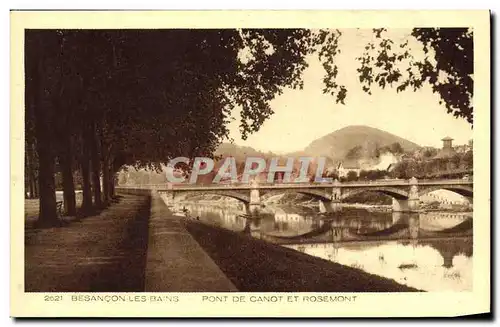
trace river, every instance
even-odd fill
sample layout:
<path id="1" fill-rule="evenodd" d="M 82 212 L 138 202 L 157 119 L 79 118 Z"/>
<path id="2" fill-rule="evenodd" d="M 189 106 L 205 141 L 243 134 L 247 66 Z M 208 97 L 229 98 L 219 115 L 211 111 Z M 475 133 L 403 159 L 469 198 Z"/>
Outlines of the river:
<path id="1" fill-rule="evenodd" d="M 339 212 L 328 215 L 320 214 L 318 208 L 295 205 L 284 205 L 267 204 L 258 216 L 247 216 L 242 204 L 231 201 L 178 201 L 174 207 L 174 211 L 216 226 L 243 233 L 314 256 L 363 270 L 363 271 L 392 279 L 400 283 L 426 291 L 471 291 L 473 278 L 472 235 L 472 213 L 433 212 L 406 214 L 388 212 L 370 211 L 366 209 L 344 208 Z"/>

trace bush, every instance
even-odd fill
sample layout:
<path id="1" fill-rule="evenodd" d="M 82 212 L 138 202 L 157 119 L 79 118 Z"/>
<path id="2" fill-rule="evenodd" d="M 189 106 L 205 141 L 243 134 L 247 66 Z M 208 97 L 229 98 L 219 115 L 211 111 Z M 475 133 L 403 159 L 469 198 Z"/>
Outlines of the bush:
<path id="1" fill-rule="evenodd" d="M 358 174 L 354 171 L 349 171 L 347 175 L 347 181 L 354 181 L 358 179 Z"/>

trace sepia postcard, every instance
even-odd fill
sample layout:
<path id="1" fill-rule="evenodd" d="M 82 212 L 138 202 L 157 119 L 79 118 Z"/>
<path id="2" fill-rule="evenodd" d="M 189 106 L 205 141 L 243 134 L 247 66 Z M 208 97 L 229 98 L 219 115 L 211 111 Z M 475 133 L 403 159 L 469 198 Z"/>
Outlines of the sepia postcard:
<path id="1" fill-rule="evenodd" d="M 445 317 L 490 313 L 490 12 L 472 11 L 11 11 L 11 315 L 15 317 Z"/>

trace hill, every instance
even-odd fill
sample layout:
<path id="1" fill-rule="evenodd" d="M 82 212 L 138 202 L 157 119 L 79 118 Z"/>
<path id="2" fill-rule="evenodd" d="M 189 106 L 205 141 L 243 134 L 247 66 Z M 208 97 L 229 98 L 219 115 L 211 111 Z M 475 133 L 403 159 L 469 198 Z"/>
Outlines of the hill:
<path id="1" fill-rule="evenodd" d="M 215 155 L 223 157 L 232 156 L 236 158 L 237 162 L 243 162 L 247 157 L 252 156 L 268 159 L 275 157 L 293 157 L 308 156 L 317 157 L 324 156 L 330 158 L 334 161 L 347 159 L 352 160 L 357 160 L 363 158 L 373 158 L 376 150 L 385 147 L 389 147 L 395 143 L 399 143 L 403 151 L 407 152 L 416 150 L 421 147 L 419 145 L 393 134 L 372 127 L 355 125 L 343 128 L 326 135 L 310 143 L 304 150 L 280 155 L 270 152 L 263 152 L 248 146 L 242 146 L 231 143 L 221 143 L 215 153 Z"/>
<path id="2" fill-rule="evenodd" d="M 215 153 L 216 156 L 227 157 L 231 156 L 235 158 L 237 162 L 244 162 L 247 157 L 252 157 L 269 158 L 276 157 L 276 155 L 270 152 L 262 152 L 255 149 L 251 147 L 245 146 L 241 146 L 231 143 L 221 143 Z"/>
<path id="3" fill-rule="evenodd" d="M 421 147 L 417 144 L 395 135 L 372 127 L 353 125 L 340 129 L 311 142 L 310 145 L 305 148 L 304 152 L 311 156 L 324 156 L 332 158 L 334 160 L 343 160 L 348 154 L 352 155 L 354 151 L 356 159 L 362 157 L 372 157 L 376 149 L 389 146 L 395 143 L 399 143 L 404 151 L 413 151 Z"/>

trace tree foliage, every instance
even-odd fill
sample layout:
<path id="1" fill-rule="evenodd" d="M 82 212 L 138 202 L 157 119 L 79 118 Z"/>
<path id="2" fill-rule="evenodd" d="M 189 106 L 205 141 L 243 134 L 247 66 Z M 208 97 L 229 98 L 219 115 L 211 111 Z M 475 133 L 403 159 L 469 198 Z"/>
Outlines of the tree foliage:
<path id="1" fill-rule="evenodd" d="M 390 172 L 391 177 L 406 179 L 413 177 L 420 178 L 442 178 L 442 176 L 455 175 L 458 177 L 462 176 L 465 172 L 473 170 L 472 151 L 468 151 L 464 153 L 456 153 L 450 157 L 436 158 L 430 158 L 424 157 L 424 160 L 407 159 L 402 161 L 395 165 L 395 169 Z"/>
<path id="2" fill-rule="evenodd" d="M 378 170 L 361 170 L 359 174 L 359 179 L 364 180 L 376 180 L 385 178 L 388 174 L 389 173 L 385 170 L 380 170 L 376 169 Z"/>
<path id="3" fill-rule="evenodd" d="M 408 89 L 415 91 L 427 83 L 431 86 L 433 92 L 438 94 L 448 113 L 466 119 L 472 126 L 473 120 L 473 108 L 472 104 L 473 88 L 473 35 L 472 30 L 465 28 L 414 28 L 411 35 L 422 44 L 425 56 L 421 58 L 416 57 L 407 40 L 398 44 L 393 40 L 383 34 L 388 31 L 386 28 L 374 29 L 375 41 L 368 43 L 362 56 L 358 58 L 360 66 L 357 70 L 364 91 L 370 94 L 373 84 L 383 89 L 387 86 L 395 87 L 398 92 L 404 91 Z"/>
<path id="4" fill-rule="evenodd" d="M 414 28 L 406 40 L 399 42 L 386 35 L 387 28 L 373 28 L 374 40 L 365 44 L 363 54 L 357 59 L 361 65 L 356 69 L 363 91 L 370 94 L 374 86 L 384 89 L 388 86 L 396 88 L 397 92 L 408 90 L 416 91 L 427 84 L 431 86 L 433 92 L 440 96 L 440 104 L 444 104 L 449 114 L 466 119 L 472 126 L 473 122 L 473 108 L 472 104 L 473 90 L 473 33 L 471 29 L 465 28 Z M 335 96 L 335 102 L 345 104 L 348 91 L 345 86 L 338 83 L 337 78 L 339 68 L 336 63 L 336 55 L 341 52 L 339 45 L 339 40 L 342 34 L 339 30 L 320 30 L 311 41 L 325 70 L 325 76 L 323 80 L 325 87 L 323 92 Z M 425 54 L 423 58 L 414 55 L 418 49 L 412 49 L 409 41 L 410 37 L 417 40 Z"/>
<path id="5" fill-rule="evenodd" d="M 317 55 L 325 71 L 323 92 L 332 95 L 337 103 L 345 103 L 347 89 L 337 82 L 338 68 L 335 59 L 340 50 L 339 41 L 342 34 L 337 30 L 280 29 L 245 29 L 193 30 L 25 30 L 26 116 L 26 139 L 27 175 L 38 180 L 41 218 L 53 219 L 55 215 L 55 172 L 61 172 L 66 202 L 74 203 L 74 173 L 78 170 L 82 180 L 84 205 L 92 201 L 100 207 L 101 195 L 106 204 L 112 195 L 117 171 L 125 164 L 141 168 L 158 169 L 171 158 L 177 156 L 212 156 L 219 143 L 229 136 L 228 124 L 233 109 L 237 106 L 241 109 L 240 132 L 244 139 L 258 130 L 273 113 L 270 102 L 286 88 L 303 88 L 302 74 L 307 67 L 307 55 Z M 423 60 L 414 59 L 407 44 L 395 45 L 393 40 L 384 38 L 385 29 L 375 29 L 377 42 L 368 44 L 360 62 L 359 77 L 365 91 L 369 93 L 373 83 L 379 86 L 394 85 L 399 92 L 409 88 L 417 89 L 427 82 L 439 93 L 449 112 L 472 123 L 472 33 L 466 29 L 425 29 L 414 29 L 412 35 L 421 42 L 427 55 Z M 70 205 L 66 211 L 74 211 Z"/>
<path id="6" fill-rule="evenodd" d="M 286 87 L 301 88 L 301 73 L 307 67 L 305 56 L 310 49 L 310 31 L 301 29 L 228 30 L 27 30 L 25 35 L 26 97 L 26 140 L 37 145 L 39 171 L 40 199 L 40 219 L 54 220 L 55 212 L 55 171 L 62 170 L 65 195 L 74 193 L 73 170 L 81 169 L 84 204 L 94 200 L 96 206 L 100 206 L 101 196 L 100 178 L 102 182 L 104 202 L 112 195 L 116 172 L 125 164 L 156 169 L 174 156 L 212 156 L 219 142 L 228 136 L 227 124 L 234 106 L 242 107 L 240 129 L 243 137 L 258 130 L 261 125 L 272 113 L 269 102 Z"/>
<path id="7" fill-rule="evenodd" d="M 362 152 L 363 148 L 361 145 L 357 145 L 349 150 L 348 151 L 345 156 L 346 159 L 351 160 L 356 159 L 360 159 L 362 156 Z"/>
<path id="8" fill-rule="evenodd" d="M 355 171 L 348 171 L 347 175 L 346 176 L 347 181 L 354 181 L 358 179 L 358 173 Z"/>

